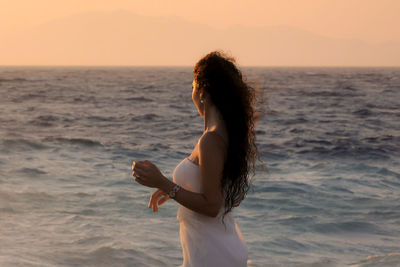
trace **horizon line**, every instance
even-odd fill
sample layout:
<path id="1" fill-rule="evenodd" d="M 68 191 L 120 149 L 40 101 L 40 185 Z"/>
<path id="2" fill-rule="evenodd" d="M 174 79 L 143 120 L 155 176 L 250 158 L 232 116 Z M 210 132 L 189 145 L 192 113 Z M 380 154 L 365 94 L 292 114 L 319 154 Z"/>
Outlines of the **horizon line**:
<path id="1" fill-rule="evenodd" d="M 400 65 L 243 65 L 237 64 L 238 67 L 263 68 L 321 68 L 400 68 Z M 77 65 L 71 64 L 65 65 L 59 64 L 61 65 L 42 64 L 44 65 L 23 64 L 18 65 L 16 64 L 11 64 L 7 65 L 0 64 L 0 67 L 90 67 L 133 67 L 153 68 L 162 67 L 178 67 L 176 68 L 183 67 L 194 67 L 194 65 L 172 65 L 174 64 L 168 65 L 87 65 L 81 64 L 83 65 L 75 64 Z"/>

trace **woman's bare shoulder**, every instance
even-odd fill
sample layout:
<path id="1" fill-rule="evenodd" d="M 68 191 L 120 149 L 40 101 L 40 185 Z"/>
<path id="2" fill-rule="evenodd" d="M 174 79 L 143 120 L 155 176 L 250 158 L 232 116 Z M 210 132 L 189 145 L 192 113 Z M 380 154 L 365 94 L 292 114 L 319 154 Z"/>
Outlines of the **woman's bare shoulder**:
<path id="1" fill-rule="evenodd" d="M 208 131 L 204 133 L 199 140 L 199 143 L 204 142 L 205 142 L 217 145 L 217 144 L 221 144 L 225 145 L 227 144 L 227 140 L 224 139 L 221 134 L 215 131 Z"/>
<path id="2" fill-rule="evenodd" d="M 209 131 L 205 133 L 204 133 L 200 139 L 199 140 L 199 148 L 205 152 L 210 153 L 216 153 L 221 155 L 225 158 L 227 148 L 226 145 L 227 141 L 218 133 L 213 131 Z"/>

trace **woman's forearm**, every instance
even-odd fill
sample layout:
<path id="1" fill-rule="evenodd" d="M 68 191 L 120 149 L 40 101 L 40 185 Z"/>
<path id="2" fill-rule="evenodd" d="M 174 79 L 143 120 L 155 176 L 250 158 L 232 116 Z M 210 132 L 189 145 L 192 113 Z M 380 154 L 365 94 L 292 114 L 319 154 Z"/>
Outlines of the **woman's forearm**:
<path id="1" fill-rule="evenodd" d="M 189 209 L 198 213 L 208 216 L 213 217 L 217 216 L 222 204 L 215 201 L 211 201 L 202 193 L 197 193 L 189 191 L 181 187 L 179 191 L 176 194 L 174 198 L 177 202 Z M 171 191 L 175 185 L 172 181 L 165 177 L 164 181 L 160 187 L 160 189 L 167 193 Z"/>

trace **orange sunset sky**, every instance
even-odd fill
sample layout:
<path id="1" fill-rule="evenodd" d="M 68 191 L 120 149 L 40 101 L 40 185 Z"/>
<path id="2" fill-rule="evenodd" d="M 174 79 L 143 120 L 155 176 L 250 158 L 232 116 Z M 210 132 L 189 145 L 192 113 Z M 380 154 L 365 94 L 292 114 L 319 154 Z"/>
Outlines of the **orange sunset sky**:
<path id="1" fill-rule="evenodd" d="M 400 66 L 400 0 L 249 0 L 245 1 L 207 0 L 198 1 L 184 0 L 145 1 L 127 0 L 84 0 L 0 0 L 0 65 L 193 65 L 195 61 L 210 50 L 221 49 L 229 52 L 238 59 L 239 64 L 254 66 Z"/>

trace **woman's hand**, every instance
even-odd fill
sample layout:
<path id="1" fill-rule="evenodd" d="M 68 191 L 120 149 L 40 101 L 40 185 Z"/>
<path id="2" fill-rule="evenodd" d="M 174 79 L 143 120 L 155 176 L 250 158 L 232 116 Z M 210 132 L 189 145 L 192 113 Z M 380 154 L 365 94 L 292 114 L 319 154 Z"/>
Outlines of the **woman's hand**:
<path id="1" fill-rule="evenodd" d="M 135 177 L 134 180 L 139 183 L 143 185 L 148 187 L 159 188 L 165 183 L 165 180 L 169 180 L 167 178 L 163 176 L 159 169 L 152 163 L 150 161 L 144 160 L 146 161 L 141 161 L 133 162 L 132 169 L 133 170 L 132 175 Z"/>
<path id="2" fill-rule="evenodd" d="M 150 198 L 148 206 L 149 208 L 153 208 L 153 212 L 157 212 L 158 210 L 158 206 L 162 205 L 164 203 L 168 200 L 170 199 L 167 193 L 166 193 L 160 189 L 159 189 L 152 193 L 152 194 Z"/>

